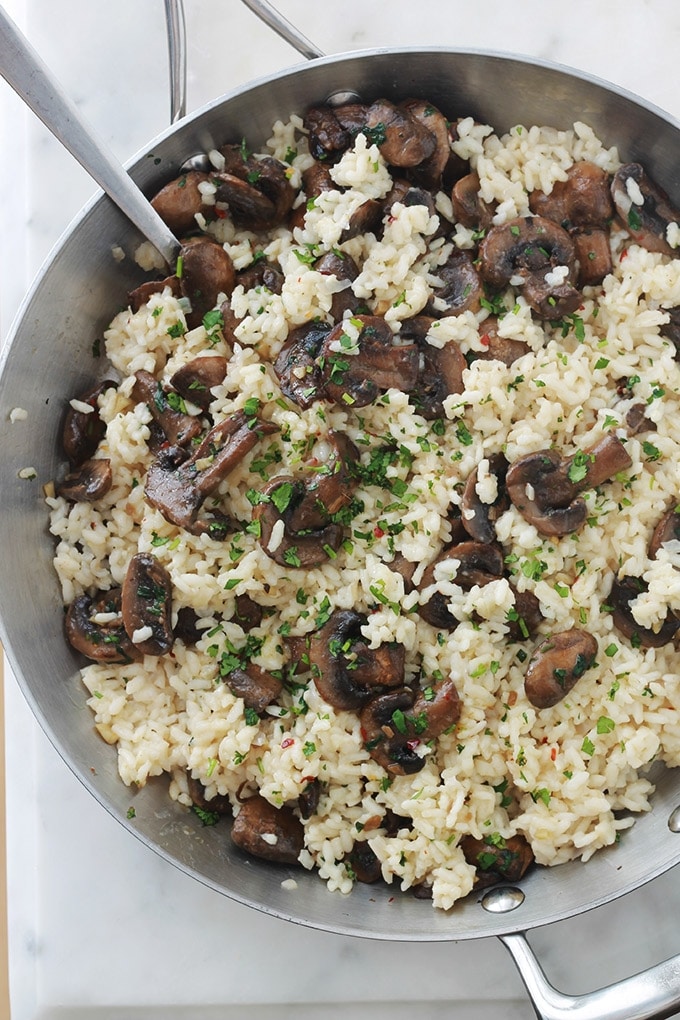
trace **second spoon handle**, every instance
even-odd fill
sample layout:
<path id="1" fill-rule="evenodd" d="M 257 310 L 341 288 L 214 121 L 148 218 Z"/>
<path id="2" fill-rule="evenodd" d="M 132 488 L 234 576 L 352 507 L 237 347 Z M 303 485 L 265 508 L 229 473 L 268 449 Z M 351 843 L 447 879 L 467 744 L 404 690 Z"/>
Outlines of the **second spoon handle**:
<path id="1" fill-rule="evenodd" d="M 95 135 L 38 54 L 0 6 L 0 74 L 54 135 L 69 151 L 123 212 L 158 250 L 170 267 L 174 266 L 179 249 L 179 242 L 158 215 L 117 159 Z"/>

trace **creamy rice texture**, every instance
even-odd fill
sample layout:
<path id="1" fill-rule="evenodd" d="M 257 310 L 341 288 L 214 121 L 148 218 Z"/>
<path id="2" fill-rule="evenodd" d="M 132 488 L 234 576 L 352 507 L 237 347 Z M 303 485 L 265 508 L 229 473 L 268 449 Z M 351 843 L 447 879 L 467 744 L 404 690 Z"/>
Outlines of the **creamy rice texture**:
<path id="1" fill-rule="evenodd" d="M 123 665 L 90 664 L 81 671 L 98 732 L 117 749 L 121 780 L 132 787 L 168 772 L 172 797 L 190 806 L 187 772 L 205 786 L 207 799 L 229 794 L 236 812 L 240 797 L 256 791 L 276 806 L 294 802 L 312 778 L 323 782 L 318 809 L 306 822 L 302 866 L 316 869 L 331 889 L 349 893 L 354 879 L 344 859 L 356 841 L 368 840 L 387 881 L 402 889 L 428 883 L 436 907 L 446 909 L 472 889 L 476 874 L 459 847 L 461 837 L 524 834 L 539 864 L 555 865 L 615 843 L 654 793 L 645 771 L 652 760 L 680 763 L 676 647 L 636 648 L 615 629 L 606 600 L 615 576 L 643 577 L 648 587 L 632 608 L 639 625 L 652 628 L 680 604 L 677 542 L 650 561 L 649 534 L 664 513 L 679 502 L 680 366 L 660 328 L 680 299 L 680 263 L 632 244 L 622 230 L 614 238 L 614 270 L 601 286 L 584 289 L 583 305 L 564 328 L 534 319 L 524 299 L 508 287 L 499 333 L 529 345 L 515 364 L 469 358 L 463 392 L 447 397 L 443 422 L 421 418 L 404 392 L 390 390 L 360 411 L 319 400 L 304 411 L 283 395 L 272 364 L 292 327 L 328 314 L 337 280 L 315 271 L 294 253 L 311 244 L 318 254 L 336 247 L 348 216 L 366 199 L 386 196 L 392 178 L 377 147 L 361 140 L 332 171 L 344 191 L 326 191 L 295 232 L 277 228 L 263 249 L 286 273 L 281 295 L 236 288 L 231 305 L 242 318 L 233 348 L 201 326 L 174 338 L 185 308 L 169 291 L 152 296 L 140 311 L 118 313 L 105 335 L 107 356 L 123 382 L 98 398 L 107 433 L 97 454 L 111 459 L 114 486 L 94 505 L 49 498 L 63 600 L 122 584 L 131 556 L 148 551 L 168 569 L 172 581 L 174 610 L 194 608 L 202 635 L 195 647 L 176 640 L 172 654 Z M 339 607 L 368 614 L 363 634 L 370 647 L 396 641 L 406 648 L 406 676 L 454 677 L 463 707 L 454 731 L 440 736 L 417 774 L 389 776 L 366 749 L 357 713 L 335 709 L 319 695 L 312 676 L 302 676 L 255 722 L 220 676 L 220 658 L 229 647 L 243 648 L 248 637 L 235 618 L 235 598 L 246 593 L 271 612 L 252 633 L 258 646 L 254 661 L 267 671 L 286 668 L 285 637 L 310 634 Z M 460 507 L 463 482 L 479 466 L 477 495 L 488 504 L 497 496 L 487 458 L 502 450 L 509 461 L 554 445 L 569 455 L 611 432 L 625 436 L 625 411 L 641 401 L 656 431 L 626 437 L 632 467 L 598 489 L 587 491 L 588 521 L 576 534 L 546 540 L 512 505 L 495 524 L 510 576 L 464 591 L 450 569 L 437 571 L 432 589 L 406 590 L 403 576 L 391 567 L 396 553 L 416 565 L 415 583 L 451 538 L 450 506 Z M 209 412 L 216 423 L 258 398 L 262 417 L 279 427 L 238 464 L 216 492 L 225 513 L 245 525 L 221 542 L 174 526 L 145 500 L 150 411 L 131 397 L 134 372 L 146 369 L 164 385 L 181 365 L 206 352 L 228 358 L 226 379 L 214 389 Z M 299 475 L 327 454 L 330 429 L 347 433 L 367 464 L 373 451 L 388 444 L 395 452 L 386 471 L 392 488 L 361 482 L 355 495 L 364 506 L 349 524 L 342 549 L 323 566 L 303 571 L 273 562 L 248 524 L 253 516 L 248 493 L 278 474 Z M 551 188 L 577 159 L 589 159 L 611 173 L 619 161 L 582 123 L 567 131 L 515 128 L 504 138 L 471 121 L 462 122 L 454 148 L 479 172 L 481 197 L 496 204 L 495 223 L 528 213 L 528 191 Z M 434 217 L 423 206 L 394 205 L 384 236 L 362 235 L 340 245 L 362 266 L 354 291 L 398 333 L 402 320 L 423 310 L 453 242 L 436 237 L 439 217 L 451 219 L 448 196 L 440 195 Z M 598 641 L 596 663 L 557 706 L 537 710 L 523 690 L 527 658 L 545 634 L 581 626 Z M 482 351 L 486 309 L 437 320 L 428 337 L 434 348 L 457 342 L 465 354 Z M 538 597 L 544 620 L 534 640 L 508 641 L 508 617 L 515 600 L 511 584 Z M 208 227 L 240 266 L 248 265 L 262 240 L 220 219 Z M 295 141 L 295 175 L 311 163 L 299 119 L 275 129 L 268 151 L 279 156 Z M 451 631 L 437 631 L 414 611 L 434 590 L 444 595 L 459 624 Z M 387 811 L 407 820 L 395 834 L 380 825 Z M 466 230 L 448 223 L 457 244 L 467 245 Z M 227 839 L 223 824 L 211 836 Z"/>

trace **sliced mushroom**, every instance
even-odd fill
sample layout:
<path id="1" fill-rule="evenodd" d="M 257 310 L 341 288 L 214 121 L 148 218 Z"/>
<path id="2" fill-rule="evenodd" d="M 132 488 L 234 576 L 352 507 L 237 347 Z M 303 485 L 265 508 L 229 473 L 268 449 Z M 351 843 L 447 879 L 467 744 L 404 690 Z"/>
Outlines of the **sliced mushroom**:
<path id="1" fill-rule="evenodd" d="M 350 865 L 355 880 L 367 884 L 372 884 L 382 879 L 382 867 L 379 859 L 366 840 L 360 841 L 356 840 L 350 852 L 345 859 Z"/>
<path id="2" fill-rule="evenodd" d="M 497 495 L 491 503 L 483 502 L 477 492 L 479 471 L 476 467 L 467 478 L 462 498 L 462 524 L 469 534 L 476 542 L 489 543 L 496 541 L 495 522 L 510 507 L 510 501 L 505 484 L 505 480 L 509 464 L 501 452 L 488 456 L 488 472 L 495 478 Z"/>
<path id="3" fill-rule="evenodd" d="M 116 588 L 91 596 L 86 594 L 76 597 L 68 607 L 65 619 L 65 627 L 68 640 L 72 647 L 93 661 L 111 663 L 129 663 L 141 658 L 141 652 L 128 638 L 121 615 L 121 588 Z"/>
<path id="4" fill-rule="evenodd" d="M 665 513 L 655 528 L 649 543 L 648 554 L 650 558 L 655 558 L 661 547 L 667 543 L 675 541 L 680 542 L 680 510 L 677 505 Z"/>
<path id="5" fill-rule="evenodd" d="M 170 402 L 171 398 L 162 385 L 153 375 L 145 370 L 138 370 L 135 374 L 135 383 L 132 390 L 132 396 L 135 401 L 146 404 L 154 420 L 163 432 L 164 441 L 176 446 L 186 446 L 199 435 L 202 429 L 200 420 L 184 411 L 172 406 Z M 179 405 L 179 398 L 175 397 L 175 402 Z"/>
<path id="6" fill-rule="evenodd" d="M 243 700 L 245 707 L 253 710 L 261 716 L 267 707 L 278 699 L 283 689 L 283 684 L 281 680 L 270 672 L 266 671 L 253 662 L 249 662 L 245 668 L 237 668 L 231 671 L 225 678 L 228 685 L 234 694 Z"/>
<path id="7" fill-rule="evenodd" d="M 419 368 L 419 352 L 416 344 L 396 344 L 391 328 L 382 317 L 359 314 L 351 322 L 360 330 L 356 342 L 349 338 L 342 322 L 337 324 L 325 338 L 320 351 L 321 369 L 324 391 L 328 398 L 342 406 L 363 407 L 373 402 L 381 391 L 393 388 L 409 393 L 416 384 Z"/>
<path id="8" fill-rule="evenodd" d="M 509 584 L 514 596 L 514 608 L 507 614 L 508 636 L 512 641 L 523 641 L 534 637 L 544 619 L 538 598 L 529 590 L 521 592 L 516 589 L 514 585 Z"/>
<path id="9" fill-rule="evenodd" d="M 462 392 L 464 388 L 463 373 L 467 366 L 466 359 L 457 343 L 451 339 L 441 349 L 428 342 L 427 334 L 437 319 L 426 315 L 420 315 L 403 321 L 399 334 L 401 339 L 415 341 L 420 351 L 419 371 L 417 380 L 409 394 L 409 401 L 417 412 L 428 420 L 432 420 L 446 417 L 443 402 L 448 395 Z"/>
<path id="10" fill-rule="evenodd" d="M 360 455 L 358 449 L 345 433 L 329 430 L 328 440 L 333 452 L 306 484 L 306 492 L 301 502 L 292 508 L 287 520 L 287 527 L 294 532 L 323 527 L 337 513 L 351 502 L 358 483 L 351 468 L 360 461 Z"/>
<path id="11" fill-rule="evenodd" d="M 492 227 L 481 242 L 479 250 L 481 275 L 490 286 L 500 289 L 515 281 L 533 311 L 541 318 L 556 319 L 574 312 L 580 305 L 582 297 L 574 285 L 577 274 L 575 248 L 569 234 L 557 224 L 540 216 L 528 216 L 516 218 Z"/>
<path id="12" fill-rule="evenodd" d="M 643 431 L 651 431 L 656 430 L 656 424 L 649 419 L 646 415 L 647 406 L 643 403 L 639 402 L 630 406 L 625 415 L 625 422 L 628 435 L 635 435 Z"/>
<path id="13" fill-rule="evenodd" d="M 584 489 L 594 487 L 630 466 L 632 462 L 622 442 L 617 436 L 607 435 L 595 445 L 563 461 L 557 450 L 544 450 L 522 457 L 511 465 L 506 476 L 507 491 L 512 502 L 522 515 L 543 535 L 557 537 L 571 533 L 581 527 L 587 516 L 586 502 L 577 494 Z"/>
<path id="14" fill-rule="evenodd" d="M 377 145 L 385 161 L 391 166 L 406 167 L 414 167 L 422 163 L 433 155 L 437 144 L 435 134 L 423 125 L 421 121 L 402 108 L 385 99 L 379 99 L 372 103 L 367 111 L 365 133 L 369 139 Z"/>
<path id="15" fill-rule="evenodd" d="M 187 778 L 188 791 L 194 806 L 199 808 L 203 811 L 217 814 L 221 816 L 227 816 L 231 814 L 232 810 L 230 801 L 228 795 L 216 795 L 209 799 L 206 796 L 206 787 L 188 771 Z"/>
<path id="16" fill-rule="evenodd" d="M 524 835 L 518 834 L 505 838 L 495 835 L 480 840 L 468 834 L 461 839 L 459 845 L 467 862 L 477 868 L 479 876 L 492 876 L 492 882 L 500 881 L 517 882 L 522 878 L 534 860 L 534 854 Z M 483 885 L 493 883 L 482 880 Z"/>
<path id="17" fill-rule="evenodd" d="M 615 207 L 620 220 L 635 242 L 650 251 L 664 254 L 671 257 L 678 257 L 680 251 L 670 245 L 667 235 L 668 226 L 680 223 L 680 211 L 672 205 L 668 196 L 647 174 L 643 167 L 637 163 L 629 163 L 620 167 L 614 175 L 612 186 L 612 195 Z"/>
<path id="18" fill-rule="evenodd" d="M 350 284 L 358 277 L 359 270 L 353 259 L 348 255 L 338 250 L 327 252 L 314 262 L 313 269 L 323 275 L 335 277 L 339 281 L 346 283 L 347 287 L 333 295 L 330 313 L 333 319 L 337 323 L 344 317 L 345 313 L 356 314 L 364 305 L 363 300 L 356 297 Z"/>
<path id="19" fill-rule="evenodd" d="M 460 178 L 454 185 L 451 194 L 454 216 L 456 221 L 469 229 L 485 231 L 491 227 L 494 213 L 494 206 L 484 201 L 480 195 L 480 179 L 476 170 Z"/>
<path id="20" fill-rule="evenodd" d="M 176 640 L 181 640 L 187 646 L 194 646 L 199 641 L 204 632 L 197 627 L 197 623 L 199 619 L 198 613 L 191 606 L 184 606 L 179 609 L 176 614 L 176 621 L 173 631 Z"/>
<path id="21" fill-rule="evenodd" d="M 425 757 L 416 752 L 421 745 L 420 738 L 410 735 L 406 721 L 406 713 L 411 712 L 415 699 L 415 694 L 411 689 L 403 687 L 372 698 L 360 712 L 361 731 L 365 746 L 374 760 L 392 775 L 409 775 L 417 773 L 424 767 Z"/>
<path id="22" fill-rule="evenodd" d="M 156 506 L 167 520 L 196 534 L 205 533 L 220 537 L 224 530 L 223 522 L 198 521 L 198 513 L 204 501 L 220 482 L 254 447 L 262 436 L 273 433 L 277 428 L 270 422 L 247 418 L 243 411 L 238 411 L 211 429 L 190 457 L 179 447 L 171 447 L 160 451 L 147 473 L 145 492 L 148 501 Z"/>
<path id="23" fill-rule="evenodd" d="M 117 387 L 117 382 L 105 380 L 77 397 L 75 403 L 86 405 L 93 410 L 87 411 L 76 409 L 70 404 L 66 413 L 62 430 L 62 445 L 65 455 L 73 466 L 81 465 L 93 457 L 106 433 L 106 425 L 100 417 L 98 407 L 98 398 L 108 389 Z"/>
<path id="24" fill-rule="evenodd" d="M 669 611 L 660 627 L 656 629 L 641 627 L 636 621 L 631 608 L 631 603 L 639 596 L 648 590 L 647 584 L 643 579 L 630 576 L 615 579 L 606 603 L 611 607 L 613 624 L 635 647 L 650 648 L 662 647 L 673 640 L 680 626 L 680 619 Z"/>
<path id="25" fill-rule="evenodd" d="M 86 461 L 78 466 L 74 471 L 69 472 L 61 482 L 55 486 L 57 495 L 62 497 L 71 502 L 94 502 L 101 498 L 110 490 L 112 483 L 111 461 L 107 458 L 98 458 Z"/>
<path id="26" fill-rule="evenodd" d="M 155 557 L 147 553 L 139 553 L 131 558 L 122 587 L 121 606 L 124 628 L 130 640 L 143 655 L 163 656 L 172 648 L 174 637 L 171 621 L 172 611 L 172 585 L 169 573 Z"/>
<path id="27" fill-rule="evenodd" d="M 474 360 L 499 361 L 510 367 L 520 358 L 532 350 L 526 342 L 519 340 L 500 336 L 498 332 L 499 322 L 497 316 L 490 316 L 480 325 L 480 340 L 484 350 L 480 352 L 474 351 Z"/>
<path id="28" fill-rule="evenodd" d="M 235 601 L 235 610 L 233 618 L 241 627 L 246 633 L 261 624 L 264 616 L 264 609 L 246 593 L 236 596 Z"/>
<path id="29" fill-rule="evenodd" d="M 597 653 L 597 642 L 593 635 L 577 628 L 572 629 L 548 636 L 536 647 L 529 661 L 525 676 L 525 689 L 527 697 L 535 708 L 544 709 L 552 707 L 564 698 L 586 671 L 592 667 Z"/>
<path id="30" fill-rule="evenodd" d="M 170 385 L 187 400 L 206 411 L 214 398 L 212 390 L 223 382 L 227 371 L 227 359 L 219 355 L 208 355 L 194 358 L 179 368 L 172 376 L 170 380 Z"/>
<path id="31" fill-rule="evenodd" d="M 258 288 L 263 289 L 272 294 L 281 294 L 284 281 L 284 275 L 277 267 L 265 259 L 260 258 L 250 265 L 238 271 L 236 277 L 236 286 L 243 286 L 245 291 Z"/>
<path id="32" fill-rule="evenodd" d="M 323 698 L 337 710 L 355 710 L 361 708 L 379 691 L 402 684 L 404 676 L 404 649 L 402 645 L 382 646 L 374 650 L 368 648 L 361 634 L 361 628 L 366 622 L 366 617 L 352 610 L 335 610 L 325 625 L 310 636 L 306 654 L 316 687 Z"/>
<path id="33" fill-rule="evenodd" d="M 423 574 L 419 587 L 420 591 L 436 583 L 436 569 L 443 563 L 450 561 L 457 561 L 456 575 L 453 582 L 465 590 L 469 590 L 476 585 L 482 586 L 503 576 L 504 565 L 503 553 L 499 546 L 468 541 L 447 548 L 428 566 Z M 448 607 L 449 598 L 436 591 L 426 603 L 418 607 L 418 614 L 435 628 L 452 630 L 457 627 L 459 622 Z"/>
<path id="34" fill-rule="evenodd" d="M 477 312 L 481 306 L 481 300 L 484 295 L 482 282 L 470 254 L 466 251 L 454 249 L 446 263 L 436 269 L 436 276 L 443 282 L 433 288 L 432 295 L 425 308 L 425 313 L 439 317 L 458 315 L 466 311 Z"/>
<path id="35" fill-rule="evenodd" d="M 603 227 L 611 221 L 614 211 L 610 187 L 610 178 L 607 172 L 592 162 L 586 161 L 577 161 L 566 171 L 566 180 L 554 182 L 550 195 L 538 190 L 533 191 L 529 197 L 530 208 L 533 213 L 556 222 L 569 231 L 573 227 Z"/>
<path id="36" fill-rule="evenodd" d="M 400 107 L 432 134 L 435 140 L 435 146 L 431 155 L 410 170 L 410 176 L 419 184 L 430 191 L 440 190 L 443 176 L 451 155 L 448 123 L 441 111 L 425 100 L 412 98 L 401 102 Z"/>
<path id="37" fill-rule="evenodd" d="M 187 324 L 191 329 L 202 324 L 204 315 L 218 304 L 220 295 L 230 295 L 235 285 L 235 271 L 231 258 L 222 245 L 205 236 L 186 238 L 180 249 L 181 268 L 180 286 L 182 295 L 190 300 L 191 310 L 187 315 Z"/>
<path id="38" fill-rule="evenodd" d="M 221 147 L 220 152 L 225 158 L 225 168 L 213 176 L 217 186 L 215 198 L 228 204 L 231 217 L 237 225 L 255 231 L 268 230 L 283 222 L 291 210 L 296 194 L 288 179 L 285 165 L 278 160 L 267 156 L 257 158 L 243 152 L 242 146 L 227 146 Z"/>
<path id="39" fill-rule="evenodd" d="M 417 736 L 424 742 L 428 742 L 451 730 L 457 723 L 460 717 L 462 706 L 457 688 L 453 679 L 449 677 L 420 689 L 414 702 L 411 713 L 406 718 L 407 725 L 413 736 Z"/>
<path id="40" fill-rule="evenodd" d="M 274 364 L 274 369 L 278 377 L 282 392 L 299 406 L 306 409 L 323 396 L 322 379 L 318 358 L 321 348 L 332 328 L 329 324 L 310 322 L 294 329 L 290 332 Z"/>
<path id="41" fill-rule="evenodd" d="M 196 214 L 203 210 L 203 197 L 198 186 L 210 180 L 209 174 L 197 171 L 189 171 L 165 185 L 151 200 L 152 206 L 174 234 L 181 237 L 196 228 Z"/>
<path id="42" fill-rule="evenodd" d="M 146 305 L 150 298 L 157 294 L 161 294 L 167 288 L 173 296 L 177 298 L 181 296 L 181 289 L 180 282 L 176 275 L 159 280 L 155 280 L 147 281 L 128 293 L 128 303 L 132 312 L 136 312 Z"/>
<path id="43" fill-rule="evenodd" d="M 310 818 L 317 812 L 321 794 L 322 786 L 318 778 L 307 778 L 305 787 L 302 791 L 297 799 L 297 804 L 298 810 L 302 819 L 306 820 Z"/>
<path id="44" fill-rule="evenodd" d="M 675 356 L 676 360 L 680 359 L 680 307 L 673 307 L 669 308 L 664 308 L 661 310 L 669 315 L 669 322 L 663 324 L 659 327 L 661 335 L 672 341 L 676 347 Z"/>
<path id="45" fill-rule="evenodd" d="M 290 525 L 291 517 L 306 497 L 306 488 L 301 480 L 282 475 L 271 479 L 262 491 L 266 500 L 258 504 L 253 511 L 253 518 L 260 522 L 260 543 L 264 551 L 277 563 L 290 568 L 305 569 L 322 565 L 337 554 L 343 539 L 343 528 L 341 524 L 327 523 L 318 527 L 303 527 L 296 531 Z M 309 506 L 311 512 L 313 505 L 310 501 Z M 300 522 L 301 514 L 296 518 Z"/>
<path id="46" fill-rule="evenodd" d="M 300 820 L 290 807 L 284 806 L 276 808 L 259 794 L 243 801 L 232 826 L 231 837 L 235 845 L 252 856 L 274 862 L 288 864 L 297 864 L 300 853 L 304 846 L 304 829 Z"/>
<path id="47" fill-rule="evenodd" d="M 577 283 L 578 287 L 593 286 L 602 282 L 612 271 L 612 258 L 609 231 L 601 229 L 583 229 L 572 232 L 572 239 L 574 243 L 579 268 Z"/>
<path id="48" fill-rule="evenodd" d="M 323 105 L 309 108 L 306 112 L 303 121 L 305 129 L 308 133 L 309 150 L 314 159 L 332 163 L 338 160 L 346 150 L 350 148 L 353 140 L 352 133 L 342 126 L 334 109 L 329 106 Z"/>

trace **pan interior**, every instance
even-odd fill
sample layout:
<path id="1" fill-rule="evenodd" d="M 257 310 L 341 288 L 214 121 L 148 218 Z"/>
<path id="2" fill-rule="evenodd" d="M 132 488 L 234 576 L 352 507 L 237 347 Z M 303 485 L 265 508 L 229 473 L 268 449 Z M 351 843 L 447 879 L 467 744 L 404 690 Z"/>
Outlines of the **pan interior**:
<path id="1" fill-rule="evenodd" d="M 168 799 L 164 783 L 154 780 L 134 795 L 135 818 L 129 821 L 130 792 L 118 778 L 114 751 L 95 734 L 78 675 L 78 663 L 63 639 L 61 601 L 51 562 L 53 548 L 40 486 L 59 472 L 61 456 L 56 444 L 65 401 L 102 373 L 92 346 L 142 275 L 130 257 L 141 238 L 107 199 L 99 198 L 86 208 L 52 253 L 21 310 L 10 340 L 5 344 L 0 382 L 0 432 L 3 505 L 0 528 L 3 568 L 0 578 L 3 636 L 12 667 L 37 718 L 61 755 L 101 804 L 154 850 L 213 889 L 280 917 L 335 931 L 384 939 L 440 940 L 479 937 L 541 925 L 611 900 L 657 876 L 680 861 L 680 837 L 668 823 L 680 803 L 680 788 L 672 771 L 661 771 L 653 811 L 639 818 L 616 847 L 599 853 L 589 862 L 535 870 L 522 885 L 521 896 L 508 895 L 492 912 L 474 895 L 445 914 L 395 890 L 358 885 L 349 897 L 329 893 L 321 881 L 305 872 L 249 861 L 231 847 L 224 824 L 208 829 Z M 566 129 L 576 117 L 589 123 L 608 145 L 616 144 L 625 160 L 640 160 L 677 203 L 680 199 L 679 127 L 655 109 L 594 79 L 544 64 L 501 55 L 433 49 L 367 52 L 312 62 L 224 97 L 159 137 L 130 165 L 132 175 L 149 194 L 170 178 L 188 155 L 245 135 L 254 142 L 267 137 L 272 123 L 333 93 L 352 90 L 365 98 L 419 96 L 436 101 L 447 117 L 472 116 L 503 131 L 517 123 L 549 123 Z M 18 406 L 27 411 L 26 421 L 11 425 L 9 412 Z M 114 261 L 112 249 L 118 246 L 128 255 L 122 263 Z M 19 477 L 26 467 L 34 468 L 34 481 Z M 297 883 L 294 889 L 281 886 L 290 877 Z"/>

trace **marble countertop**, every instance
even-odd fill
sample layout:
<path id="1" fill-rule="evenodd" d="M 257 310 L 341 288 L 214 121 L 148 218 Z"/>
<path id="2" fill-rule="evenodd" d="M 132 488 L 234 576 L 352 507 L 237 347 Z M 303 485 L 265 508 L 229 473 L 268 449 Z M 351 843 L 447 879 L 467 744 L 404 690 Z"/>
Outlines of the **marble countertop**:
<path id="1" fill-rule="evenodd" d="M 415 1003 L 426 1018 L 529 1020 L 534 1015 L 507 954 L 496 941 L 435 945 L 366 942 L 296 927 L 232 903 L 175 870 L 134 839 L 86 793 L 39 730 L 11 674 L 6 677 L 7 833 L 12 1020 L 126 1020 L 284 1017 L 293 1006 L 298 1017 L 411 1017 Z M 519 53 L 562 63 L 614 81 L 680 118 L 677 72 L 680 20 L 678 0 L 619 0 L 615 7 L 580 0 L 558 5 L 536 0 L 491 0 L 473 11 L 454 0 L 393 1 L 347 0 L 339 6 L 280 0 L 279 9 L 327 53 L 378 46 L 444 45 Z M 163 0 L 118 0 L 114 6 L 78 0 L 5 0 L 5 5 L 115 154 L 126 161 L 166 126 L 169 115 Z M 4 337 L 25 290 L 52 245 L 96 188 L 85 174 L 0 81 L 0 142 L 3 146 L 0 267 L 0 332 Z M 680 907 L 680 874 L 675 870 L 644 889 L 583 918 L 538 931 L 532 939 L 552 980 L 571 991 L 614 979 L 680 951 L 675 918 Z M 189 55 L 188 108 L 194 109 L 247 80 L 302 60 L 235 0 L 187 0 Z"/>

